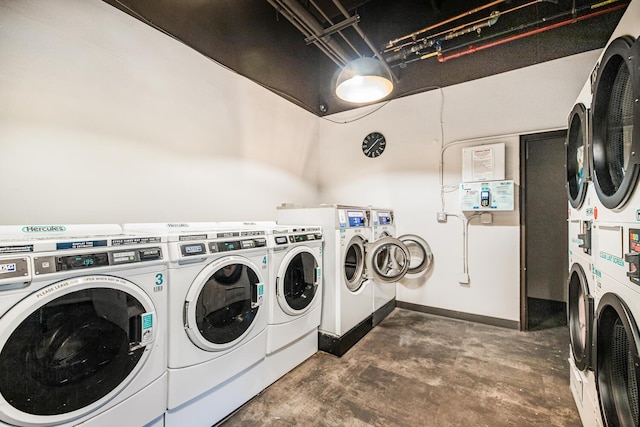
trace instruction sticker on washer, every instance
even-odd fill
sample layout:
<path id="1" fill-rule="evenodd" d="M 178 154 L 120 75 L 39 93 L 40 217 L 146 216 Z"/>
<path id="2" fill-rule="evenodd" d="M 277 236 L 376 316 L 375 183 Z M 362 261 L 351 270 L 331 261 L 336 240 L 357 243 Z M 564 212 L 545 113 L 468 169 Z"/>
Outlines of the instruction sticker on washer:
<path id="1" fill-rule="evenodd" d="M 141 336 L 140 345 L 146 345 L 150 343 L 154 340 L 154 313 L 153 312 L 149 313 L 145 313 L 141 315 Z"/>
<path id="2" fill-rule="evenodd" d="M 508 180 L 506 181 L 493 181 L 465 183 L 460 183 L 460 200 L 461 210 L 466 211 L 510 211 L 514 210 L 514 180 Z"/>

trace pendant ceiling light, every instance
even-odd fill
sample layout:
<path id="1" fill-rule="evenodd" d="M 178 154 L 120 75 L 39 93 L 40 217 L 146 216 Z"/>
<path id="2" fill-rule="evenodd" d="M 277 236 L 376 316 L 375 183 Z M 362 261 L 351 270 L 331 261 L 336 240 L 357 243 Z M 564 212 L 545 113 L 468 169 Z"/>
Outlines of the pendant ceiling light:
<path id="1" fill-rule="evenodd" d="M 336 87 L 336 95 L 342 100 L 353 103 L 365 103 L 377 101 L 389 95 L 393 89 L 393 81 L 390 71 L 378 59 L 372 58 L 362 57 L 348 63 L 342 70 L 338 76 Z"/>

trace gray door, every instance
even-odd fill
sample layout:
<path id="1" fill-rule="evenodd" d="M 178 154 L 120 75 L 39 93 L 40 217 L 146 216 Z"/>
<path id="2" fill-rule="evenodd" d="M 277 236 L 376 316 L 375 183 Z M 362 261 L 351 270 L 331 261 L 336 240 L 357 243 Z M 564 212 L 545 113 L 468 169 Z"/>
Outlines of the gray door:
<path id="1" fill-rule="evenodd" d="M 560 315 L 564 316 L 567 298 L 566 283 L 568 272 L 567 212 L 568 206 L 566 190 L 565 147 L 566 131 L 522 136 L 521 141 L 522 164 L 521 168 L 522 180 L 524 184 L 522 218 L 523 232 L 523 308 L 523 325 L 531 326 L 534 316 L 543 320 Z"/>

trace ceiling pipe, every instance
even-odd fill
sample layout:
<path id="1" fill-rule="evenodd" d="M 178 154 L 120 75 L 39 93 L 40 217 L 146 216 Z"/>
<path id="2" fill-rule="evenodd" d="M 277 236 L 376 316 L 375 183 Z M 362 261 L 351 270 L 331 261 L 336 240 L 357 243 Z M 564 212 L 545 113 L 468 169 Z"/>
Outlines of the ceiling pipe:
<path id="1" fill-rule="evenodd" d="M 325 20 L 327 22 L 331 25 L 335 25 L 335 24 L 331 19 L 317 4 L 314 0 L 308 0 L 311 5 L 320 13 Z M 359 56 L 361 56 L 357 49 L 341 31 L 338 31 L 338 33 L 342 38 L 345 43 Z"/>
<path id="2" fill-rule="evenodd" d="M 468 11 L 448 19 L 427 27 L 412 33 L 396 39 L 389 41 L 385 47 L 388 49 L 393 48 L 394 45 L 401 41 L 411 39 L 416 39 L 418 35 L 431 30 L 442 26 L 449 23 L 476 13 L 483 10 L 505 2 L 507 0 L 497 0 L 474 9 Z"/>
<path id="3" fill-rule="evenodd" d="M 343 65 L 349 62 L 350 57 L 340 44 L 333 39 L 323 40 L 322 35 L 325 29 L 321 23 L 305 8 L 296 0 L 268 0 L 270 4 L 274 5 L 274 1 L 280 6 L 285 7 L 291 12 L 292 18 L 308 30 L 302 32 L 306 37 L 313 36 L 317 42 L 321 44 L 334 55 L 339 58 L 340 64 L 338 65 Z M 296 24 L 296 28 L 301 29 Z"/>
<path id="4" fill-rule="evenodd" d="M 398 82 L 398 78 L 390 67 L 385 60 L 383 56 L 378 51 L 376 47 L 371 42 L 367 37 L 358 24 L 354 24 L 354 28 L 373 53 L 380 61 L 380 62 L 386 70 L 391 76 L 394 82 Z M 344 7 L 339 0 L 333 0 L 334 4 L 338 9 L 343 14 L 345 18 L 349 18 L 350 16 L 349 12 Z"/>
<path id="5" fill-rule="evenodd" d="M 558 28 L 615 11 L 627 6 L 628 2 L 623 4 L 577 17 L 573 17 L 564 21 L 553 24 L 509 37 L 504 38 L 496 41 L 479 46 L 471 46 L 466 50 L 448 55 L 438 55 L 438 61 L 442 63 L 452 59 L 458 58 L 470 54 L 513 41 L 544 32 L 553 29 Z"/>
<path id="6" fill-rule="evenodd" d="M 305 36 L 307 37 L 311 36 L 311 32 L 298 22 L 293 13 L 282 5 L 276 0 L 267 0 L 276 10 L 279 13 L 283 16 L 297 29 Z M 313 44 L 315 45 L 338 66 L 343 66 L 345 62 L 328 47 L 324 44 L 322 40 L 314 39 Z"/>

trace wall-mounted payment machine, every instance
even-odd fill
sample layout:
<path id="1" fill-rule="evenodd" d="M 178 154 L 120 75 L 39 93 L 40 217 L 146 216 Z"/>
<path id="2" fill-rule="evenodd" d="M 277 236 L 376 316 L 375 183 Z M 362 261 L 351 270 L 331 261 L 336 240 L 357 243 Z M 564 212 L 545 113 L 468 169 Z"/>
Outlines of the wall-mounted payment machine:
<path id="1" fill-rule="evenodd" d="M 460 183 L 460 200 L 461 210 L 466 211 L 510 211 L 514 210 L 514 180 L 508 180 L 504 181 L 496 181 L 478 182 Z"/>

